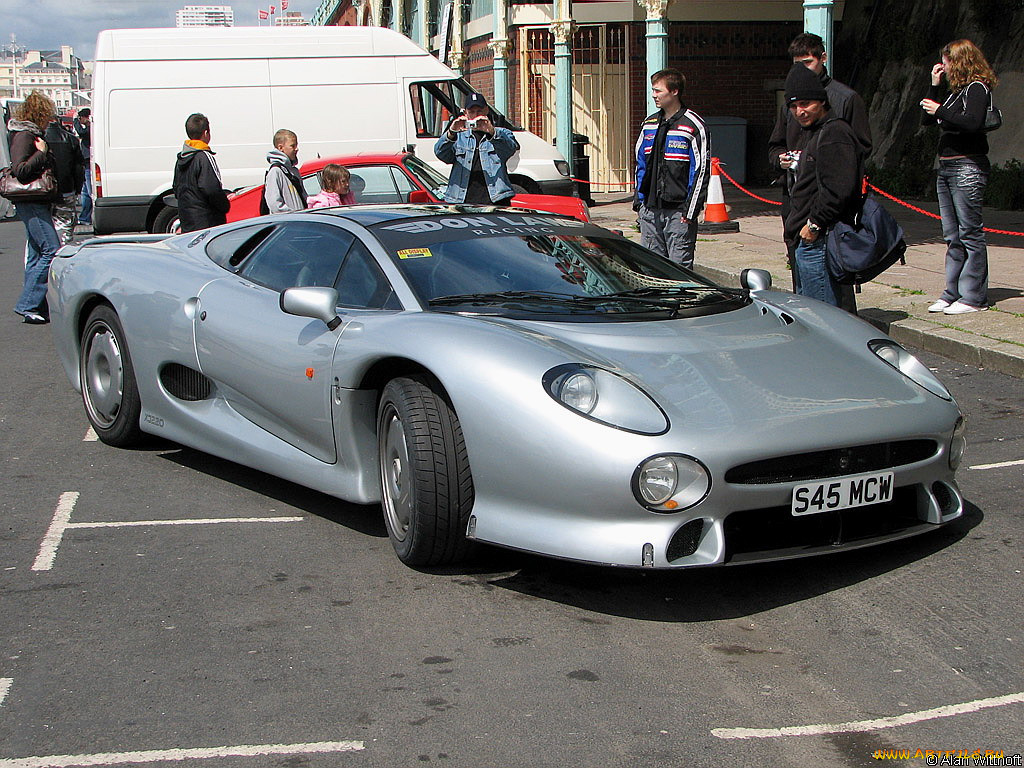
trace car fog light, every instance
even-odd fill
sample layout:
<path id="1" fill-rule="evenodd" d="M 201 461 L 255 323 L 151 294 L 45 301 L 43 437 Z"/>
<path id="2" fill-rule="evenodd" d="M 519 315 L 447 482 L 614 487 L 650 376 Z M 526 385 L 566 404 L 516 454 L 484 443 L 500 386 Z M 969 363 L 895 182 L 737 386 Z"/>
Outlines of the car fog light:
<path id="1" fill-rule="evenodd" d="M 966 422 L 963 416 L 960 416 L 954 429 L 949 448 L 949 464 L 951 469 L 956 471 L 962 463 L 966 450 Z"/>
<path id="2" fill-rule="evenodd" d="M 561 384 L 558 395 L 561 400 L 572 409 L 588 414 L 592 412 L 597 402 L 597 389 L 593 378 L 585 372 L 578 372 L 566 377 Z"/>
<path id="3" fill-rule="evenodd" d="M 710 489 L 710 476 L 702 464 L 694 459 L 679 455 L 660 455 L 648 459 L 639 466 L 634 476 L 634 492 L 640 502 L 653 511 L 666 512 L 677 512 L 692 507 L 704 499 Z"/>

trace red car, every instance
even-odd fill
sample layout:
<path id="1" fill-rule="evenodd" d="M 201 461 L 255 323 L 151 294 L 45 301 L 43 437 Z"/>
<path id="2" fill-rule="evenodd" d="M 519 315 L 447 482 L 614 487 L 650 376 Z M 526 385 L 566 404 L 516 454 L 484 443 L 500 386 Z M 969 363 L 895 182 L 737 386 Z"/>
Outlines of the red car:
<path id="1" fill-rule="evenodd" d="M 447 178 L 410 152 L 390 154 L 369 154 L 317 159 L 300 165 L 306 193 L 311 197 L 321 191 L 319 172 L 329 163 L 343 164 L 351 173 L 350 188 L 359 203 L 369 204 L 424 203 L 442 203 L 436 192 L 447 183 Z M 571 216 L 583 221 L 590 221 L 586 204 L 577 197 L 534 194 L 516 194 L 512 200 L 513 206 Z M 243 190 L 230 196 L 231 206 L 226 221 L 232 222 L 259 216 L 259 209 L 264 187 L 260 185 Z"/>

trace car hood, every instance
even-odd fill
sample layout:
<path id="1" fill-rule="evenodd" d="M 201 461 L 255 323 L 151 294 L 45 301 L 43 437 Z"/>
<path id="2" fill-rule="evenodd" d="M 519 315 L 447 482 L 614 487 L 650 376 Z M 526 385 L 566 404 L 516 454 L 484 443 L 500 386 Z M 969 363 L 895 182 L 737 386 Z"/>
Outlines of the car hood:
<path id="1" fill-rule="evenodd" d="M 574 324 L 501 320 L 558 347 L 563 354 L 570 349 L 579 354 L 579 362 L 611 369 L 643 389 L 665 410 L 673 424 L 685 423 L 688 430 L 768 429 L 806 429 L 810 417 L 827 414 L 831 425 L 846 423 L 855 433 L 870 422 L 866 432 L 874 431 L 898 409 L 925 404 L 948 417 L 950 404 L 931 394 L 879 359 L 867 346 L 867 341 L 885 336 L 863 321 L 821 303 L 795 299 L 774 304 L 757 301 L 739 310 L 706 317 L 651 322 Z M 836 420 L 841 413 L 850 418 Z"/>

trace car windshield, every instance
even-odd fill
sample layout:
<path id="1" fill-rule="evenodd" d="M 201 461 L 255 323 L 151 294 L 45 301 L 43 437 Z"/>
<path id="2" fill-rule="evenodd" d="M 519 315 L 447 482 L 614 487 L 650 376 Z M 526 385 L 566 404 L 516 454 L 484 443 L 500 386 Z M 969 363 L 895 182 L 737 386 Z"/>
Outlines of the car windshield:
<path id="1" fill-rule="evenodd" d="M 438 193 L 442 187 L 446 186 L 448 182 L 447 177 L 414 155 L 409 154 L 403 159 L 403 163 L 410 173 L 427 189 L 434 193 L 436 197 L 440 197 Z"/>
<path id="2" fill-rule="evenodd" d="M 745 292 L 721 287 L 619 236 L 597 227 L 565 218 L 493 213 L 494 208 L 483 208 L 479 214 L 443 216 L 378 225 L 375 230 L 422 305 L 433 311 L 524 317 L 565 315 L 573 321 L 668 318 L 719 313 L 745 305 L 749 300 Z"/>

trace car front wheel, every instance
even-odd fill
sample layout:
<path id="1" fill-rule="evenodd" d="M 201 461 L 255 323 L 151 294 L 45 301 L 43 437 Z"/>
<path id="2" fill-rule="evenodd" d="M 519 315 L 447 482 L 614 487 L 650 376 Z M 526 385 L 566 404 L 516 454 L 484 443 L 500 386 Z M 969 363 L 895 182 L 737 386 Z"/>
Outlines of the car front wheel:
<path id="1" fill-rule="evenodd" d="M 383 510 L 388 533 L 395 550 L 402 562 L 412 566 L 435 566 L 456 563 L 468 554 L 471 544 L 465 535 L 474 497 L 474 491 L 467 453 L 459 420 L 438 383 L 424 376 L 394 378 L 384 389 L 378 410 L 378 441 Z"/>
<path id="2" fill-rule="evenodd" d="M 80 372 L 82 395 L 87 417 L 100 440 L 111 445 L 123 447 L 140 443 L 144 435 L 139 427 L 141 402 L 124 332 L 116 313 L 111 307 L 103 305 L 93 310 L 86 323 L 81 339 Z"/>

